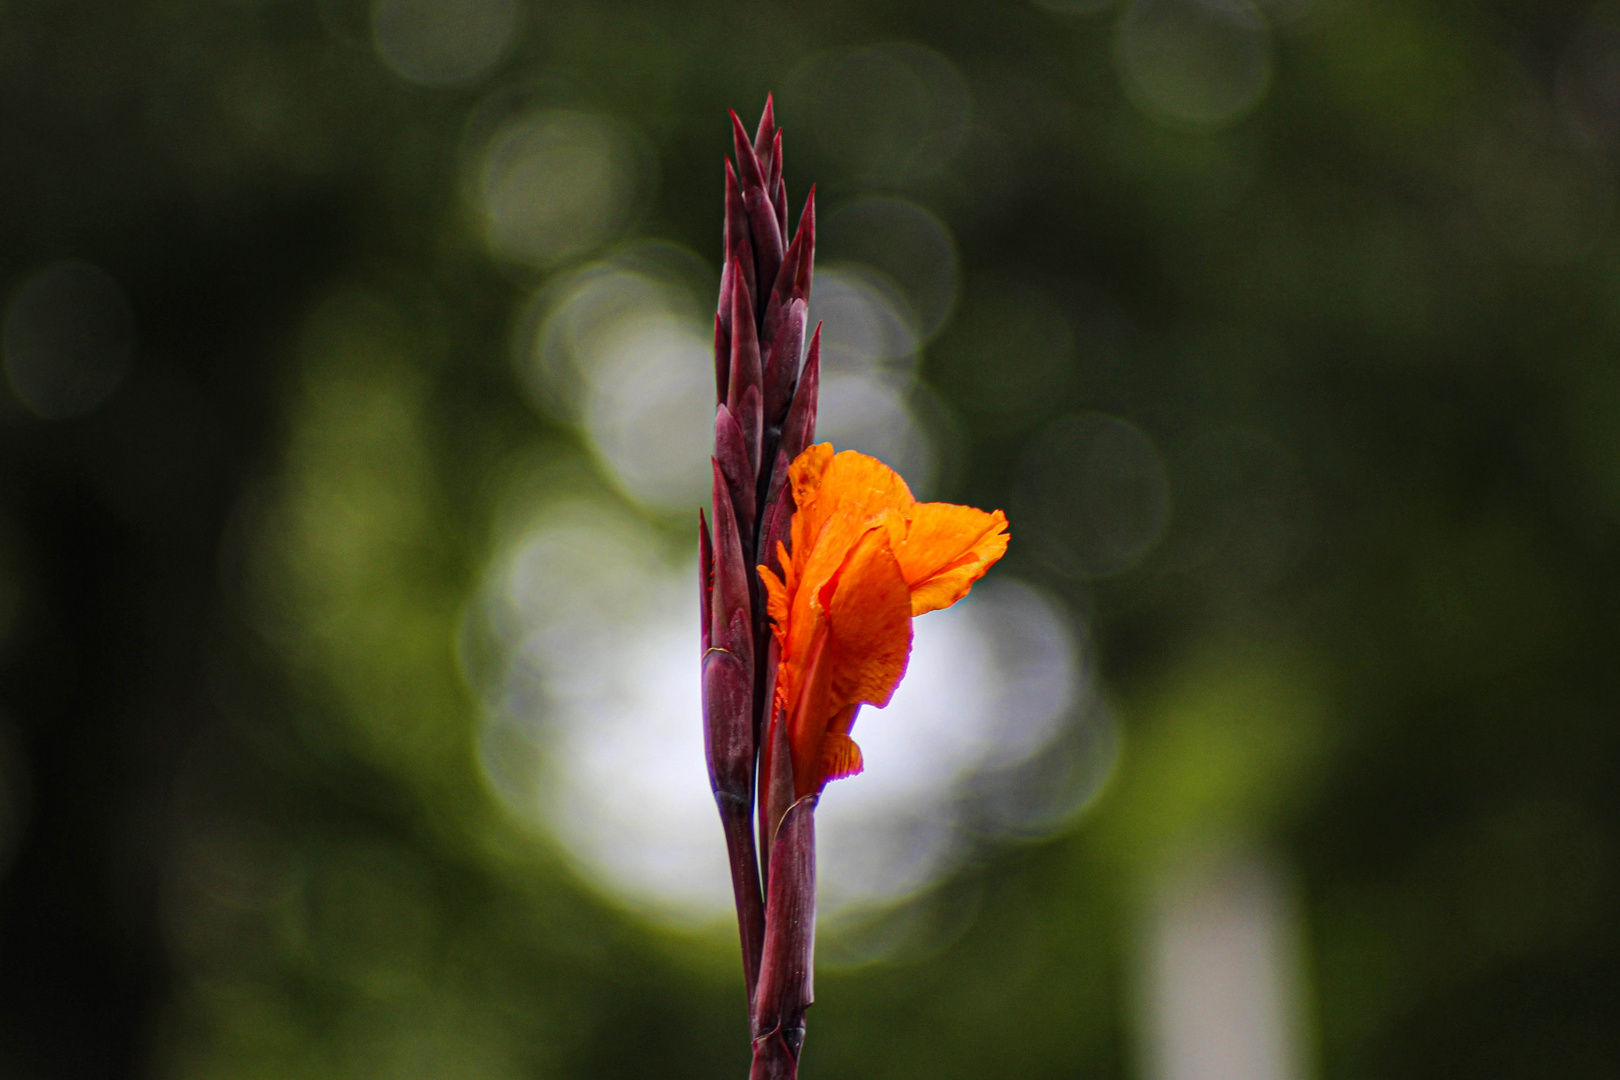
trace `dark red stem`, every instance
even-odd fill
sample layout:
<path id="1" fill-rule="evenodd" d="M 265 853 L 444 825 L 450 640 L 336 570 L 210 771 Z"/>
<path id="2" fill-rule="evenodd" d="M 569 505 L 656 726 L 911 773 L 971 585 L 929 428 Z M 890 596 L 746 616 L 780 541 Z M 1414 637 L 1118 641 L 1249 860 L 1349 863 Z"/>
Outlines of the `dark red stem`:
<path id="1" fill-rule="evenodd" d="M 771 850 L 765 937 L 760 975 L 751 1018 L 754 1052 L 750 1080 L 794 1080 L 805 1031 L 805 1013 L 813 999 L 813 958 L 815 915 L 815 844 L 814 817 L 817 795 L 809 795 L 793 804 L 783 818 Z"/>

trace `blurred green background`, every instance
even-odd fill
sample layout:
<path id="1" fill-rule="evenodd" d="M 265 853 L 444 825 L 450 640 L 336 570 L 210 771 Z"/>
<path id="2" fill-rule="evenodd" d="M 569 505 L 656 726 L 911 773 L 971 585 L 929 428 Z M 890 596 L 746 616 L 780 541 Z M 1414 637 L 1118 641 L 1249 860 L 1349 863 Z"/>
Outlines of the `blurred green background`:
<path id="1" fill-rule="evenodd" d="M 1202 936 L 1222 910 L 1258 911 L 1260 970 L 1287 1060 L 1247 1071 L 1256 1077 L 1605 1077 L 1620 1072 L 1620 620 L 1620 247 L 1612 224 L 1620 130 L 1620 7 L 1556 1 L 1080 0 L 779 4 L 537 0 L 6 0 L 0 7 L 0 254 L 6 383 L 0 411 L 0 1077 L 740 1077 L 747 1030 L 731 931 L 672 924 L 605 888 L 543 824 L 513 812 L 513 784 L 547 785 L 532 746 L 492 721 L 486 599 L 526 521 L 583 505 L 656 564 L 690 559 L 692 441 L 657 378 L 690 359 L 717 271 L 727 107 L 751 120 L 773 89 L 784 128 L 790 204 L 818 183 L 830 285 L 887 345 L 850 344 L 850 419 L 931 495 L 1010 511 L 1014 548 L 999 569 L 1068 620 L 1085 686 L 1065 730 L 1113 733 L 1071 752 L 1072 799 L 1034 828 L 993 830 L 866 928 L 888 941 L 822 971 L 806 1049 L 806 1077 L 1223 1077 L 1175 1064 L 1176 986 Z M 665 365 L 612 371 L 627 404 L 564 365 L 633 355 L 558 316 L 601 280 L 660 288 Z M 585 790 L 631 831 L 662 808 L 613 774 Z M 1205 865 L 1234 866 L 1238 885 L 1198 901 Z M 614 663 L 615 622 L 590 639 Z"/>

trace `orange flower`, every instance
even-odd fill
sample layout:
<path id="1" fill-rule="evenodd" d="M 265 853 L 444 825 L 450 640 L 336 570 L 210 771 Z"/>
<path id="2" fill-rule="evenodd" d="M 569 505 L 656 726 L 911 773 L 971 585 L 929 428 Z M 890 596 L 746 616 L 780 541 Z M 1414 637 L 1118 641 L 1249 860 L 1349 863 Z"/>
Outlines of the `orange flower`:
<path id="1" fill-rule="evenodd" d="M 772 724 L 785 722 L 796 798 L 818 791 L 830 780 L 856 774 L 863 768 L 860 752 L 849 733 L 860 705 L 886 706 L 905 671 L 911 645 L 911 617 L 955 604 L 1005 551 L 1008 540 L 1005 514 L 945 503 L 918 503 L 896 472 L 872 457 L 822 444 L 809 447 L 792 464 L 788 473 L 796 508 L 791 525 L 792 553 L 779 549 L 782 578 L 760 566 L 779 655 Z"/>

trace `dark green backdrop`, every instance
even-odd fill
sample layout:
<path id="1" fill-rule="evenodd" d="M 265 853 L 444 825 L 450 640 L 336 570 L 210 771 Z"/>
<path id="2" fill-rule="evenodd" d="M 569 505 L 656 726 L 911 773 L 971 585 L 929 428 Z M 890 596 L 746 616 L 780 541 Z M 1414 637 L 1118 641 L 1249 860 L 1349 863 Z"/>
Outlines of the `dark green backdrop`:
<path id="1" fill-rule="evenodd" d="M 1083 618 L 1125 738 L 1119 772 L 1089 815 L 1056 837 L 991 853 L 945 889 L 973 890 L 972 921 L 922 958 L 822 976 L 806 1054 L 806 1077 L 1120 1077 L 1135 1072 L 1127 970 L 1140 882 L 1194 822 L 1259 839 L 1297 869 L 1307 950 L 1311 1055 L 1325 1078 L 1599 1076 L 1620 1072 L 1620 619 L 1620 250 L 1611 221 L 1620 120 L 1620 15 L 1590 3 L 1181 0 L 1184 21 L 1160 27 L 1151 3 L 906 2 L 779 4 L 524 0 L 510 44 L 475 73 L 401 72 L 373 44 L 385 23 L 356 0 L 6 0 L 0 7 L 0 281 L 12 306 L 42 270 L 71 257 L 99 267 L 123 289 L 136 344 L 126 377 L 89 412 L 52 420 L 11 391 L 0 402 L 0 1075 L 8 1077 L 739 1076 L 746 1056 L 740 989 L 723 944 L 651 930 L 593 896 L 500 815 L 474 765 L 475 705 L 455 674 L 454 627 L 489 553 L 495 475 L 514 454 L 568 452 L 579 436 L 527 406 L 508 360 L 513 314 L 547 272 L 491 257 L 466 209 L 465 153 L 482 108 L 504 96 L 616 118 L 642 142 L 654 176 L 628 232 L 718 252 L 726 107 L 752 115 L 777 90 L 793 203 L 813 179 L 829 208 L 868 192 L 902 195 L 940 215 L 961 248 L 962 295 L 920 368 L 952 433 L 946 497 L 1014 511 L 1009 571 L 1049 588 Z M 1036 457 L 1049 421 L 1080 409 L 1127 417 L 1164 447 L 1175 494 L 1168 534 L 1133 568 L 1100 577 L 1064 558 L 1091 513 L 1057 461 Z M 883 133 L 938 120 L 904 85 L 871 97 L 814 88 L 812 57 L 899 41 L 944 57 L 971 98 L 971 123 L 950 146 L 917 148 Z M 1235 430 L 1265 449 L 1254 463 L 1212 471 L 1199 439 Z M 1035 296 L 1076 328 L 1072 349 L 1029 346 Z M 343 373 L 323 372 L 309 327 L 356 337 Z M 354 543 L 305 534 L 337 512 L 355 514 Z"/>

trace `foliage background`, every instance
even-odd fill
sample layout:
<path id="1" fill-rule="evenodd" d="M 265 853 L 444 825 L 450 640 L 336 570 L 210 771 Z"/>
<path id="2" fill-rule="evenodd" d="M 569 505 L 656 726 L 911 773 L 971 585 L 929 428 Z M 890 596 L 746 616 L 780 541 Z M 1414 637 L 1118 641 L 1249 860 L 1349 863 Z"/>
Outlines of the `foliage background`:
<path id="1" fill-rule="evenodd" d="M 1610 1075 L 1620 1066 L 1620 804 L 1616 792 L 1620 559 L 1620 250 L 1611 221 L 1620 115 L 1620 15 L 1591 3 L 1331 0 L 1262 5 L 1270 75 L 1253 105 L 1212 121 L 1146 101 L 1118 42 L 1129 13 L 1107 3 L 771 3 L 551 0 L 524 5 L 508 52 L 463 86 L 413 85 L 378 59 L 369 8 L 352 0 L 6 0 L 0 15 L 0 273 L 9 297 L 54 259 L 87 259 L 123 286 L 139 337 L 127 378 L 94 412 L 48 421 L 7 396 L 0 415 L 0 1076 L 713 1076 L 739 1072 L 745 1031 L 732 963 L 721 946 L 648 928 L 593 896 L 491 803 L 472 755 L 477 710 L 455 667 L 454 628 L 488 556 L 503 462 L 575 446 L 578 434 L 531 411 L 513 381 L 508 344 L 513 313 L 545 274 L 492 259 L 465 211 L 462 149 L 481 102 L 508 89 L 631 124 L 655 158 L 658 180 L 634 231 L 716 250 L 724 112 L 780 91 L 794 201 L 815 178 L 825 206 L 867 191 L 901 192 L 947 221 L 961 250 L 964 299 L 923 358 L 922 376 L 955 421 L 950 498 L 1014 506 L 1042 425 L 1077 408 L 1122 415 L 1174 447 L 1212 426 L 1256 431 L 1287 449 L 1309 494 L 1309 533 L 1285 560 L 1265 546 L 1271 504 L 1211 498 L 1196 473 L 1179 478 L 1170 534 L 1139 566 L 1095 580 L 1036 557 L 1043 529 L 1060 544 L 1084 514 L 1058 489 L 1009 562 L 1088 619 L 1103 681 L 1124 724 L 1125 758 L 1099 806 L 1073 829 L 972 866 L 977 913 L 941 951 L 821 979 L 805 1067 L 819 1076 L 1121 1076 L 1135 1072 L 1125 965 L 1140 889 L 1160 855 L 1213 826 L 1264 839 L 1297 867 L 1310 955 L 1313 1056 L 1323 1077 Z M 915 41 L 948 58 L 973 90 L 975 137 L 942 172 L 872 174 L 820 146 L 786 76 L 826 49 Z M 1021 289 L 1056 298 L 1081 340 L 1053 373 L 1016 347 Z M 1201 527 L 1231 557 L 1192 565 L 1175 553 Z M 1038 388 L 997 407 L 998 386 Z"/>

